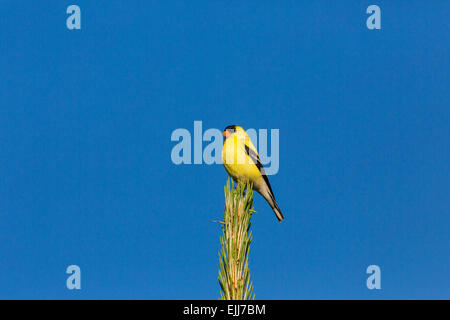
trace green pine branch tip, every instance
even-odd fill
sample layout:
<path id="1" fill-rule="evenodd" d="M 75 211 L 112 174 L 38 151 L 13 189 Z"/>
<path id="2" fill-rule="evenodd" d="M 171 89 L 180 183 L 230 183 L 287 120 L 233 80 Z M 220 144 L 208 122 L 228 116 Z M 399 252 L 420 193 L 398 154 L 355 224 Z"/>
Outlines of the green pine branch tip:
<path id="1" fill-rule="evenodd" d="M 248 264 L 250 247 L 252 236 L 250 229 L 251 223 L 251 216 L 255 211 L 253 205 L 252 183 L 239 183 L 235 186 L 233 182 L 229 179 L 225 187 L 225 199 L 224 220 L 222 224 L 222 236 L 220 239 L 221 249 L 219 252 L 219 264 L 220 266 L 218 279 L 220 287 L 220 299 L 225 300 L 253 300 L 255 297 L 253 291 L 253 285 L 250 279 L 249 262 Z"/>

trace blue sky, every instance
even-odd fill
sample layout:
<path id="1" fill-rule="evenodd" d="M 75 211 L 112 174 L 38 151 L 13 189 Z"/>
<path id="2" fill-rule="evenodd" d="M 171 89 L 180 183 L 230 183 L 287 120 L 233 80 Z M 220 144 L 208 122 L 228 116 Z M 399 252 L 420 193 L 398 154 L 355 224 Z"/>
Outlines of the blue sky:
<path id="1" fill-rule="evenodd" d="M 450 299 L 449 130 L 449 3 L 445 1 L 201 1 L 95 1 L 26 1 L 0 1 L 0 298 L 51 299 L 215 299 L 220 295 L 217 279 L 220 226 L 212 222 L 223 215 L 223 187 L 228 176 L 221 165 L 174 165 L 169 156 L 174 145 L 169 136 L 178 127 L 192 131 L 194 120 L 202 120 L 204 129 L 239 124 L 246 128 L 280 129 L 280 171 L 269 179 L 286 220 L 280 224 L 265 201 L 256 194 L 250 266 L 257 299 Z M 82 290 L 66 289 L 66 267 L 73 264 L 81 266 Z M 381 290 L 367 290 L 365 269 L 372 263 L 381 267 Z M 373 3 L 381 7 L 381 30 L 367 30 L 365 9 Z M 74 3 L 81 7 L 81 30 L 66 29 L 66 7 Z"/>

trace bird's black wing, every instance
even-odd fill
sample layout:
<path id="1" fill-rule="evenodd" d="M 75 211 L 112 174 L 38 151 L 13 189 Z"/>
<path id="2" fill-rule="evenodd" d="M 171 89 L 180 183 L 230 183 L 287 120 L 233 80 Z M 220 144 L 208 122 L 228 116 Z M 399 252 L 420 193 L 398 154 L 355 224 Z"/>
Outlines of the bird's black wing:
<path id="1" fill-rule="evenodd" d="M 270 183 L 266 174 L 262 163 L 260 159 L 258 154 L 254 151 L 247 145 L 244 142 L 245 151 L 247 154 L 255 164 L 260 172 L 270 191 L 271 198 L 272 197 L 275 201 L 275 199 Z"/>

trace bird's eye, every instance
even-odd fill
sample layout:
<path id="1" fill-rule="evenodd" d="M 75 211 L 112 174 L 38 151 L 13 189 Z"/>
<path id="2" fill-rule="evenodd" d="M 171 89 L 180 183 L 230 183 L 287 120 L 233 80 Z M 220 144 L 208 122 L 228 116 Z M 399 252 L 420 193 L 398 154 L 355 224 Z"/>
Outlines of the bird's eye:
<path id="1" fill-rule="evenodd" d="M 230 134 L 232 134 L 236 132 L 236 127 L 235 125 L 231 125 L 227 127 L 226 127 L 224 131 L 226 131 Z"/>

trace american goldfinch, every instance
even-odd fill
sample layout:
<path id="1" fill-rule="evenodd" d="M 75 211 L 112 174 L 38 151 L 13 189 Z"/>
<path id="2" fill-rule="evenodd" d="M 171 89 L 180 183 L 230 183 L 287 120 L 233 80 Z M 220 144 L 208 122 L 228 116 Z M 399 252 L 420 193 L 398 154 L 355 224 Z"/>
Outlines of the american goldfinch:
<path id="1" fill-rule="evenodd" d="M 283 214 L 277 204 L 269 181 L 256 149 L 250 139 L 248 135 L 242 127 L 234 125 L 227 126 L 222 134 L 225 138 L 224 145 L 222 151 L 222 161 L 227 172 L 237 183 L 247 181 L 253 183 L 253 189 L 260 193 L 272 208 L 278 220 L 281 222 L 284 218 Z"/>

